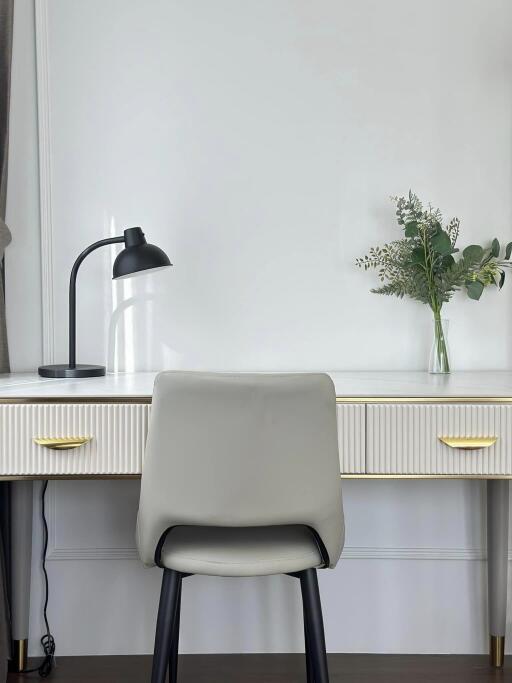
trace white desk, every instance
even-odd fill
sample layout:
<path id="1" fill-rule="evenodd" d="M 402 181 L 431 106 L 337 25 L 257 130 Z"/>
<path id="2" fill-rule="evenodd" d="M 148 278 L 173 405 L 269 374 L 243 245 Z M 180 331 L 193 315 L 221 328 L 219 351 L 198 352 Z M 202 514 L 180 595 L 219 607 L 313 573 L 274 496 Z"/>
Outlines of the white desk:
<path id="1" fill-rule="evenodd" d="M 506 610 L 508 534 L 508 479 L 512 478 L 512 372 L 458 373 L 445 377 L 418 373 L 329 372 L 336 386 L 339 431 L 340 469 L 343 478 L 475 478 L 487 480 L 488 506 L 489 621 L 491 660 L 496 667 L 503 663 Z M 26 656 L 29 600 L 32 504 L 31 480 L 53 478 L 123 478 L 140 476 L 155 373 L 128 373 L 88 379 L 43 379 L 33 374 L 0 375 L 0 479 L 16 481 L 13 490 L 13 635 L 20 665 Z M 73 450 L 53 450 L 35 443 L 37 437 L 68 439 L 72 437 L 90 437 L 89 441 Z"/>

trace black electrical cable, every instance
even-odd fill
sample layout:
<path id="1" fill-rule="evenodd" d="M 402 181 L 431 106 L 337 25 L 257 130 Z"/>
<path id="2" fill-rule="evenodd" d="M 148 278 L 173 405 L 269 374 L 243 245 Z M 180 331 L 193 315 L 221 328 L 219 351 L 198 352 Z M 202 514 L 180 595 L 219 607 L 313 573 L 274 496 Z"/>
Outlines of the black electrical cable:
<path id="1" fill-rule="evenodd" d="M 45 624 L 46 632 L 42 637 L 40 641 L 44 652 L 44 657 L 40 665 L 34 668 L 23 670 L 23 674 L 37 671 L 42 678 L 48 677 L 53 669 L 55 656 L 55 641 L 50 629 L 47 613 L 49 598 L 49 582 L 46 567 L 46 560 L 48 545 L 48 528 L 45 510 L 45 496 L 48 485 L 48 480 L 45 480 L 42 487 L 41 502 L 41 515 L 43 530 L 43 544 L 41 560 L 41 564 L 44 580 L 45 599 L 44 600 L 43 615 Z"/>

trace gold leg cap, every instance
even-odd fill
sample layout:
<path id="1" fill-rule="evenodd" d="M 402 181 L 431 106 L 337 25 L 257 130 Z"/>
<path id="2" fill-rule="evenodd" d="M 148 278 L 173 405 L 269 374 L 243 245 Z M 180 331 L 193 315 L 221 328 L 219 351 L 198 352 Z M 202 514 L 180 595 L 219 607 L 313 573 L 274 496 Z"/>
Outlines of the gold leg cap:
<path id="1" fill-rule="evenodd" d="M 505 640 L 505 636 L 496 636 L 490 635 L 490 658 L 492 666 L 498 668 L 503 667 L 504 663 Z"/>
<path id="2" fill-rule="evenodd" d="M 9 671 L 15 673 L 19 673 L 23 671 L 27 668 L 28 656 L 28 639 L 24 639 L 20 640 L 12 640 L 12 657 L 9 661 Z"/>

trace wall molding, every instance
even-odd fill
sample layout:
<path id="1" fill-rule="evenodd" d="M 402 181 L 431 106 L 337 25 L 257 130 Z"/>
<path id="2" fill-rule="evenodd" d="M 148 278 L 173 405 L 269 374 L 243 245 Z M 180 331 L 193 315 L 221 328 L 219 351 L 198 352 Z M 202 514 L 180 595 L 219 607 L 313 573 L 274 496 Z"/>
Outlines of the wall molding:
<path id="1" fill-rule="evenodd" d="M 360 560 L 372 559 L 379 560 L 422 560 L 437 561 L 441 560 L 460 561 L 482 561 L 486 560 L 486 550 L 476 548 L 438 547 L 392 547 L 346 546 L 343 551 L 342 555 L 342 559 Z M 512 561 L 512 551 L 509 556 L 509 560 Z"/>
<path id="2" fill-rule="evenodd" d="M 47 557 L 47 561 L 68 561 L 91 560 L 140 560 L 136 548 L 93 548 L 95 547 L 60 548 L 55 546 L 49 549 Z"/>
<path id="3" fill-rule="evenodd" d="M 486 561 L 486 551 L 477 548 L 407 547 L 390 547 L 348 546 L 343 551 L 342 560 L 358 560 L 441 561 Z M 70 548 L 52 546 L 48 551 L 47 561 L 106 560 L 140 560 L 136 548 L 124 548 L 106 547 L 102 548 L 90 547 Z M 512 560 L 512 550 L 507 557 L 510 563 Z"/>
<path id="4" fill-rule="evenodd" d="M 51 131 L 50 83 L 49 53 L 48 0 L 35 0 L 35 35 L 36 57 L 39 164 L 39 193 L 41 244 L 42 324 L 43 363 L 54 363 L 55 336 L 54 329 L 54 293 L 53 270 L 54 255 L 53 248 L 52 178 Z"/>

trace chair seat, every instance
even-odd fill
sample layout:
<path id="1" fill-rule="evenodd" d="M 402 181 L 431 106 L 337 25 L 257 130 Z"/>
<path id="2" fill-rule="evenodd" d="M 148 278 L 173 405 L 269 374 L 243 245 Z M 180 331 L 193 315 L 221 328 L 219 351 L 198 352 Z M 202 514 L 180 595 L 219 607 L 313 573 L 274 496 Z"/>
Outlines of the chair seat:
<path id="1" fill-rule="evenodd" d="M 305 525 L 253 527 L 227 527 L 177 526 L 169 532 L 163 546 L 161 554 L 161 564 L 166 568 L 184 573 L 223 576 L 253 576 L 296 572 L 321 566 L 322 558 L 313 534 Z"/>

